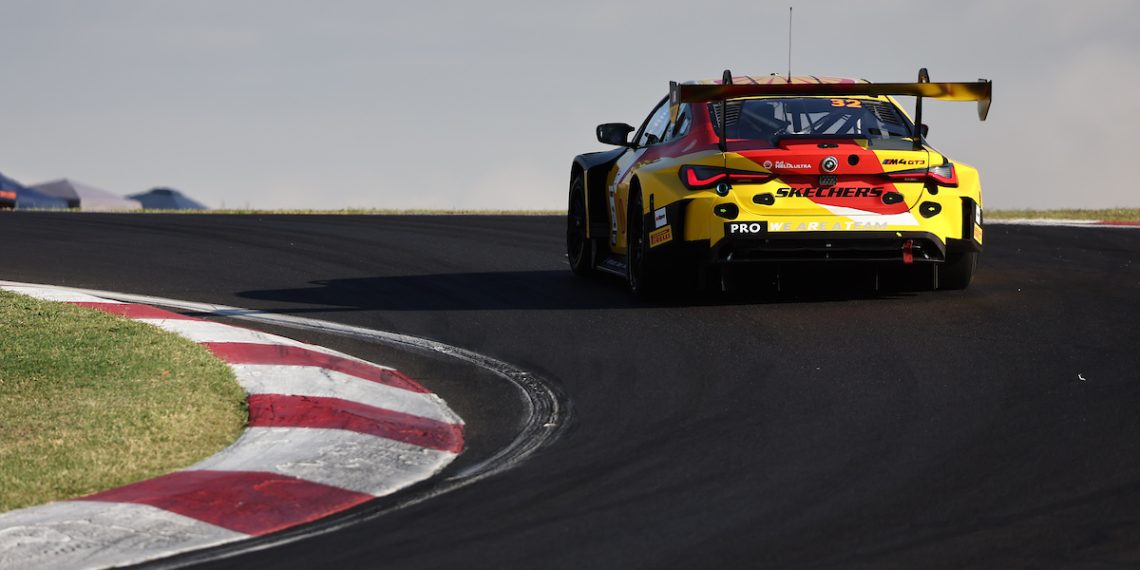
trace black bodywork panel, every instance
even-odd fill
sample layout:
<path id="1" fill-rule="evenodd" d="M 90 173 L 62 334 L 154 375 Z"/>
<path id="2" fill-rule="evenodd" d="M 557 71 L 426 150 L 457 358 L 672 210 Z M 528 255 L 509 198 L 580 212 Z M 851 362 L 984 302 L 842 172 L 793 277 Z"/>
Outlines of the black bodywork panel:
<path id="1" fill-rule="evenodd" d="M 617 148 L 611 150 L 584 154 L 576 156 L 573 162 L 580 167 L 585 174 L 585 181 L 587 213 L 589 233 L 590 238 L 596 238 L 608 235 L 610 230 L 606 193 L 606 177 L 611 167 L 628 149 L 624 148 Z"/>

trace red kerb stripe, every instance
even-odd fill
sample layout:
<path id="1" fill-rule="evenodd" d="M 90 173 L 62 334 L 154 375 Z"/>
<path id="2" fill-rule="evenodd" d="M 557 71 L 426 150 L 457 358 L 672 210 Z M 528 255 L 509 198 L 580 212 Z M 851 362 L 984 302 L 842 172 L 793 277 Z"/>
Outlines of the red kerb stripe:
<path id="1" fill-rule="evenodd" d="M 378 436 L 431 449 L 460 453 L 464 447 L 463 426 L 411 415 L 336 398 L 267 394 L 255 394 L 248 397 L 249 413 L 249 427 L 295 427 L 340 429 Z"/>
<path id="2" fill-rule="evenodd" d="M 99 310 L 104 312 L 133 319 L 165 319 L 200 320 L 195 318 L 168 311 L 147 305 L 122 303 L 80 302 L 73 302 L 70 304 Z"/>
<path id="3" fill-rule="evenodd" d="M 231 530 L 253 535 L 265 534 L 314 520 L 370 500 L 372 496 L 272 473 L 260 472 L 196 471 L 177 471 L 163 476 L 88 496 L 80 500 L 146 504 Z"/>
<path id="4" fill-rule="evenodd" d="M 1140 222 L 1134 221 L 1099 221 L 1095 225 L 1125 226 L 1140 226 Z"/>
<path id="5" fill-rule="evenodd" d="M 400 372 L 351 359 L 293 346 L 247 343 L 201 343 L 224 361 L 231 364 L 254 364 L 310 366 L 325 368 L 367 380 L 419 393 L 430 393 L 429 391 Z"/>

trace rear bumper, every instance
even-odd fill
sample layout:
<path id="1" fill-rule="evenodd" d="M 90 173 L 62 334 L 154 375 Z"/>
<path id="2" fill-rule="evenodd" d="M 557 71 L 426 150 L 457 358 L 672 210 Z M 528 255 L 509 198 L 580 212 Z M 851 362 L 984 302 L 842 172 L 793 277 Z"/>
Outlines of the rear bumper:
<path id="1" fill-rule="evenodd" d="M 905 263 L 904 252 L 909 251 L 911 262 L 945 262 L 947 250 L 942 241 L 929 232 L 783 232 L 779 234 L 752 238 L 725 238 L 709 250 L 708 261 L 713 263 L 855 261 L 862 262 L 890 262 Z"/>
<path id="2" fill-rule="evenodd" d="M 826 232 L 794 233 L 790 232 L 761 238 L 725 238 L 712 247 L 707 240 L 675 241 L 652 250 L 649 255 L 666 260 L 671 264 L 718 264 L 843 262 L 901 264 L 908 263 L 904 252 L 909 251 L 910 263 L 941 263 L 946 261 L 947 254 L 959 251 L 979 251 L 975 243 L 951 239 L 948 247 L 933 234 L 926 232 Z"/>
<path id="3" fill-rule="evenodd" d="M 972 200 L 964 199 L 947 204 L 961 205 L 961 211 L 945 206 L 942 216 L 932 219 L 919 218 L 922 227 L 901 228 L 793 231 L 769 231 L 769 221 L 731 218 L 705 211 L 706 204 L 696 204 L 689 200 L 681 200 L 666 206 L 664 219 L 671 228 L 669 240 L 651 247 L 649 255 L 663 260 L 667 263 L 704 264 L 811 262 L 903 263 L 943 263 L 949 254 L 971 251 L 981 251 L 980 239 L 960 239 L 956 236 L 979 236 L 980 228 Z M 756 227 L 748 233 L 732 235 L 725 227 L 738 222 Z M 858 220 L 838 218 L 835 225 L 858 228 Z M 650 212 L 644 220 L 648 227 L 661 229 Z"/>

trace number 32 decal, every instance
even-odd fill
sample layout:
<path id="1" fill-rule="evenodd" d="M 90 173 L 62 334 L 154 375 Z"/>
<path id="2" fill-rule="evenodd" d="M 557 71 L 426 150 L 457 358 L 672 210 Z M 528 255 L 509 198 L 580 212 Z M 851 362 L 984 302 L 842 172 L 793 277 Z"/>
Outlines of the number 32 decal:
<path id="1" fill-rule="evenodd" d="M 861 108 L 861 101 L 854 99 L 830 99 L 832 107 L 837 107 Z"/>

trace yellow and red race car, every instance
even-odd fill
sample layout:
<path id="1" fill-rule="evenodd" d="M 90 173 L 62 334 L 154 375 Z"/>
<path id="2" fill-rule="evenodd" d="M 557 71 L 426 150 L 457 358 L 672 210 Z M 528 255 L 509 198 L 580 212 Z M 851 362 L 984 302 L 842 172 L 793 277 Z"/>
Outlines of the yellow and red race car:
<path id="1" fill-rule="evenodd" d="M 915 83 L 872 83 L 861 80 L 807 76 L 733 76 L 727 69 L 720 80 L 670 84 L 669 96 L 661 100 L 637 129 L 621 122 L 598 125 L 597 140 L 620 148 L 576 156 L 571 169 L 567 230 L 568 259 L 574 273 L 589 274 L 599 270 L 624 276 L 633 292 L 646 293 L 701 282 L 723 281 L 729 266 L 841 260 L 901 267 L 927 267 L 935 289 L 963 289 L 970 285 L 982 246 L 982 197 L 977 169 L 950 159 L 926 144 L 921 116 L 923 98 L 978 102 L 979 119 L 985 120 L 990 105 L 992 82 L 931 83 L 924 68 Z M 894 96 L 916 96 L 916 112 L 912 120 Z"/>

